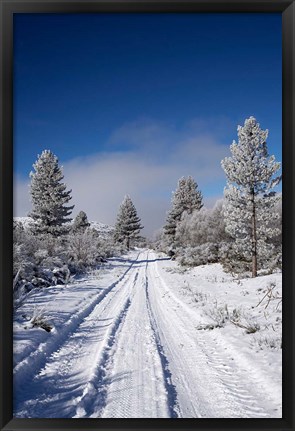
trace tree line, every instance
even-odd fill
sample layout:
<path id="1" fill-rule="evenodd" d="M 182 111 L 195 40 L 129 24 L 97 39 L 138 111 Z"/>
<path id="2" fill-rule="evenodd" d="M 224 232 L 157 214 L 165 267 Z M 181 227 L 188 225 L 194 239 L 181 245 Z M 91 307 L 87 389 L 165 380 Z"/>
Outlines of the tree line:
<path id="1" fill-rule="evenodd" d="M 29 223 L 24 224 L 14 219 L 13 227 L 14 239 L 14 287 L 15 297 L 20 299 L 28 292 L 36 287 L 45 287 L 54 284 L 66 284 L 72 274 L 81 273 L 102 263 L 106 258 L 117 254 L 121 254 L 135 244 L 143 239 L 139 234 L 143 227 L 131 198 L 127 194 L 119 208 L 115 227 L 110 229 L 108 233 L 104 235 L 93 225 L 89 222 L 85 211 L 80 211 L 73 220 L 71 216 L 74 206 L 69 204 L 72 198 L 72 190 L 68 190 L 66 185 L 63 181 L 64 177 L 56 155 L 49 150 L 44 150 L 33 165 L 34 170 L 30 174 L 30 195 L 33 208 L 29 214 Z"/>
<path id="2" fill-rule="evenodd" d="M 64 177 L 58 162 L 58 158 L 49 150 L 44 150 L 33 166 L 35 171 L 30 173 L 31 181 L 30 190 L 32 205 L 32 210 L 29 215 L 34 221 L 33 229 L 36 234 L 49 234 L 55 237 L 67 234 L 71 229 L 68 223 L 72 220 L 69 217 L 75 205 L 66 206 L 72 198 L 71 195 L 72 190 L 66 190 L 67 186 L 62 181 Z M 137 215 L 136 209 L 130 197 L 126 195 L 119 209 L 116 222 L 114 238 L 116 243 L 124 243 L 129 251 L 131 239 L 137 239 L 140 231 L 143 227 L 140 223 L 140 219 Z M 84 227 L 88 229 L 89 225 L 86 213 L 82 210 L 76 217 L 74 221 L 72 231 L 80 230 Z"/>
<path id="3" fill-rule="evenodd" d="M 281 195 L 274 190 L 281 180 L 279 175 L 280 163 L 276 162 L 274 156 L 269 156 L 266 142 L 268 134 L 268 130 L 262 130 L 254 117 L 249 117 L 242 126 L 238 126 L 238 142 L 233 141 L 230 147 L 231 156 L 222 160 L 221 164 L 226 176 L 227 184 L 224 190 L 224 199 L 216 203 L 214 209 L 206 209 L 203 205 L 203 196 L 192 176 L 179 179 L 163 229 L 152 246 L 177 259 L 180 264 L 192 266 L 217 262 L 222 263 L 225 270 L 230 271 L 235 274 L 250 272 L 255 278 L 260 270 L 271 271 L 281 267 Z M 67 282 L 69 276 L 95 266 L 106 258 L 115 254 L 120 254 L 143 241 L 140 232 L 143 227 L 130 196 L 126 195 L 119 208 L 115 225 L 111 233 L 105 238 L 89 223 L 86 213 L 81 210 L 72 221 L 71 216 L 74 206 L 70 204 L 72 190 L 67 190 L 62 171 L 57 158 L 50 150 L 44 150 L 33 166 L 34 170 L 31 174 L 30 192 L 32 204 L 31 221 L 26 229 L 21 223 L 14 221 L 14 287 L 17 292 L 22 288 L 29 290 L 35 287 Z"/>
<path id="4" fill-rule="evenodd" d="M 281 227 L 282 223 L 281 202 L 281 195 L 274 190 L 281 180 L 280 169 L 280 163 L 276 162 L 275 157 L 268 154 L 267 142 L 268 130 L 262 130 L 254 117 L 246 119 L 243 126 L 238 126 L 238 142 L 234 141 L 230 147 L 232 157 L 227 157 L 220 162 L 227 179 L 227 184 L 224 190 L 224 200 L 217 203 L 211 211 L 203 208 L 203 198 L 197 184 L 191 176 L 179 179 L 177 188 L 172 198 L 172 206 L 167 215 L 166 223 L 157 242 L 157 248 L 174 256 L 183 264 L 196 265 L 217 262 L 221 262 L 226 270 L 236 274 L 250 272 L 252 277 L 256 277 L 259 270 L 271 271 L 281 267 Z"/>

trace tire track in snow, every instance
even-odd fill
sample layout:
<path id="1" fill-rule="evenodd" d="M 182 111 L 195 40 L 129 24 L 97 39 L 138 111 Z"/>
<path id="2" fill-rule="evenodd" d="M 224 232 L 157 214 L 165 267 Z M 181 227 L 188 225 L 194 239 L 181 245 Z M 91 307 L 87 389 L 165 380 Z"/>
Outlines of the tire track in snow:
<path id="1" fill-rule="evenodd" d="M 49 356 L 59 349 L 66 341 L 66 340 L 72 336 L 79 326 L 92 312 L 95 308 L 118 284 L 122 282 L 136 261 L 134 261 L 120 277 L 102 292 L 95 299 L 76 315 L 72 316 L 66 323 L 62 333 L 58 333 L 54 332 L 49 334 L 50 339 L 43 343 L 41 343 L 37 350 L 32 352 L 14 367 L 14 379 L 17 379 L 17 384 L 21 385 L 25 384 L 25 381 L 29 380 L 43 368 L 46 362 L 48 356 Z"/>
<path id="2" fill-rule="evenodd" d="M 258 418 L 277 417 L 277 411 L 276 407 L 279 403 L 278 401 L 274 402 L 274 400 L 281 392 L 281 388 L 272 383 L 263 370 L 255 370 L 252 362 L 251 364 L 241 351 L 237 351 L 236 347 L 228 343 L 228 340 L 221 334 L 221 330 L 217 329 L 213 332 L 198 331 L 198 337 L 197 342 L 203 353 L 207 358 L 207 362 L 210 366 L 216 377 L 216 382 L 224 393 L 229 405 L 233 406 L 239 412 L 240 417 L 249 418 Z M 273 414 L 269 414 L 269 408 L 263 408 L 266 394 L 271 386 L 273 393 L 268 395 L 268 405 L 273 403 Z M 182 305 L 182 301 L 171 292 L 171 297 L 177 304 L 176 310 Z M 158 277 L 165 286 L 166 291 L 170 291 L 166 283 L 157 270 Z M 249 376 L 249 380 L 245 382 L 243 376 L 246 371 Z M 191 320 L 195 320 L 194 312 L 190 310 Z M 183 303 L 185 310 L 187 310 L 187 305 Z M 183 315 L 179 310 L 176 313 Z M 243 380 L 243 386 L 240 385 Z"/>
<path id="3" fill-rule="evenodd" d="M 88 417 L 92 415 L 95 408 L 101 410 L 105 407 L 106 402 L 107 390 L 106 386 L 108 361 L 110 361 L 111 354 L 111 350 L 115 343 L 117 334 L 123 324 L 129 308 L 131 304 L 131 298 L 129 297 L 124 305 L 123 309 L 115 321 L 106 345 L 103 351 L 101 359 L 96 368 L 94 375 L 85 388 L 81 396 L 77 400 L 76 414 L 74 418 Z M 134 282 L 136 282 L 138 274 L 137 272 Z"/>
<path id="4" fill-rule="evenodd" d="M 170 290 L 160 275 L 157 268 L 156 260 L 154 264 L 150 269 L 149 275 L 152 281 L 150 290 L 151 306 L 154 311 L 159 330 L 159 334 L 165 354 L 169 361 L 173 384 L 176 386 L 179 404 L 180 416 L 186 418 L 204 418 L 223 417 L 223 412 L 230 412 L 230 417 L 239 417 L 239 413 L 233 409 L 231 405 L 224 398 L 224 392 L 221 390 L 215 375 L 212 370 L 208 365 L 206 356 L 199 345 L 196 339 L 196 332 L 194 322 L 194 314 L 187 311 L 187 306 L 182 307 L 182 303 L 179 299 L 175 300 L 174 295 L 170 294 Z M 218 404 L 214 405 L 211 399 L 218 399 Z"/>
<path id="5" fill-rule="evenodd" d="M 101 413 L 98 408 L 91 417 L 116 418 L 142 418 L 177 417 L 174 410 L 168 405 L 173 403 L 169 403 L 169 395 L 171 398 L 171 388 L 168 384 L 168 369 L 164 370 L 166 365 L 152 325 L 148 308 L 146 292 L 146 272 L 147 258 L 141 267 L 137 283 L 134 287 L 134 295 L 132 303 L 124 322 L 118 334 L 118 338 L 109 361 L 107 378 L 108 384 L 106 406 Z"/>
<path id="6" fill-rule="evenodd" d="M 253 418 L 261 418 L 276 417 L 277 408 L 276 407 L 279 403 L 274 401 L 278 394 L 281 394 L 281 388 L 274 386 L 272 392 L 272 396 L 266 388 L 272 387 L 271 382 L 266 383 L 260 373 L 253 369 L 253 363 L 249 363 L 242 353 L 237 351 L 232 345 L 228 345 L 218 329 L 215 335 L 209 334 L 212 338 L 213 344 L 210 343 L 208 337 L 204 338 L 200 333 L 199 342 L 208 359 L 208 363 L 216 371 L 217 376 L 224 388 L 225 395 L 235 404 L 240 403 L 244 411 L 244 417 Z M 270 415 L 266 408 L 263 407 L 268 391 L 267 401 L 268 406 L 273 403 L 273 416 Z M 242 375 L 247 372 L 249 379 L 245 382 Z M 243 380 L 243 386 L 240 385 Z"/>
<path id="7" fill-rule="evenodd" d="M 209 406 L 204 409 L 206 392 L 202 379 L 198 378 L 198 373 L 192 369 L 191 379 L 195 381 L 195 405 L 202 404 L 201 416 L 206 417 L 223 417 L 260 418 L 273 417 L 263 408 L 265 391 L 255 385 L 256 381 L 245 382 L 241 373 L 241 368 L 252 369 L 244 362 L 241 366 L 241 356 L 238 351 L 236 356 L 232 350 L 221 345 L 218 339 L 214 340 L 197 330 L 198 323 L 197 316 L 193 310 L 188 310 L 188 306 L 175 296 L 155 267 L 155 276 L 158 282 L 158 295 L 164 291 L 160 304 L 154 296 L 154 305 L 157 305 L 159 312 L 155 315 L 161 318 L 161 310 L 163 314 L 161 323 L 164 324 L 167 309 L 176 316 L 169 318 L 174 319 L 175 326 L 182 327 L 182 341 L 179 345 L 171 338 L 165 341 L 162 324 L 161 328 L 164 347 L 168 348 L 167 355 L 175 361 L 174 355 L 182 349 L 183 351 L 173 369 L 178 369 L 179 374 L 176 388 L 187 372 L 187 364 L 185 356 L 195 358 L 195 366 L 203 370 L 203 377 L 207 376 L 207 384 L 209 391 L 218 401 L 218 408 L 210 410 Z M 182 385 L 187 393 L 191 392 L 193 398 L 192 388 L 189 381 L 182 381 Z M 184 417 L 192 417 L 192 413 L 188 416 L 188 405 Z M 186 399 L 182 397 L 181 408 Z M 193 336 L 186 338 L 190 331 Z M 173 372 L 172 377 L 176 377 Z M 225 339 L 221 340 L 226 343 Z"/>
<path id="8" fill-rule="evenodd" d="M 197 353 L 198 351 L 192 345 L 192 337 L 187 331 L 191 323 L 192 316 L 187 312 L 186 308 L 182 308 L 182 313 L 188 321 L 184 324 L 175 311 L 181 308 L 181 304 L 170 296 L 168 288 L 163 284 L 157 269 L 156 255 L 148 268 L 149 288 L 149 295 L 150 307 L 153 313 L 158 329 L 158 334 L 163 351 L 169 363 L 172 384 L 175 386 L 177 394 L 179 413 L 179 417 L 186 418 L 197 418 L 208 417 L 207 413 L 210 409 L 212 396 L 206 390 L 206 397 L 204 394 L 202 380 L 207 377 L 200 369 L 199 365 L 200 359 Z M 189 346 L 188 350 L 183 346 Z"/>
<path id="9" fill-rule="evenodd" d="M 169 414 L 169 418 L 178 418 L 180 414 L 176 388 L 171 379 L 172 375 L 169 368 L 169 362 L 164 352 L 163 346 L 162 346 L 156 321 L 151 307 L 148 288 L 149 284 L 147 272 L 148 261 L 146 264 L 145 284 L 146 298 L 147 308 L 149 316 L 152 329 L 153 330 L 158 353 L 161 361 L 164 382 L 167 393 L 167 399 Z"/>
<path id="10" fill-rule="evenodd" d="M 67 323 L 66 328 L 61 334 L 53 333 L 51 339 L 40 345 L 37 351 L 33 352 L 25 359 L 16 366 L 14 370 L 14 384 L 17 395 L 14 405 L 14 409 L 17 415 L 20 405 L 24 402 L 29 391 L 30 385 L 35 382 L 35 377 L 41 375 L 46 368 L 46 364 L 50 361 L 58 361 L 60 352 L 65 345 L 79 333 L 79 329 L 87 322 L 96 311 L 96 309 L 106 302 L 106 304 L 103 308 L 103 311 L 112 300 L 114 296 L 110 293 L 120 290 L 129 280 L 129 273 L 138 259 L 140 254 L 139 252 L 136 258 L 122 275 L 113 283 L 107 288 L 93 301 L 79 313 L 71 318 Z M 77 345 L 76 354 L 83 347 L 82 342 Z M 59 365 L 60 370 L 63 365 L 62 361 Z"/>

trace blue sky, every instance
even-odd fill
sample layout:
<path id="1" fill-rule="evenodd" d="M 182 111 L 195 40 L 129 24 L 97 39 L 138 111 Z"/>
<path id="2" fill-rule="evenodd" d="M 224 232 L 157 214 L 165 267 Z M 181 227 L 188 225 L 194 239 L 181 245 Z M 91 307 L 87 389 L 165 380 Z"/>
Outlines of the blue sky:
<path id="1" fill-rule="evenodd" d="M 114 223 L 118 206 L 127 192 L 131 195 L 148 233 L 162 225 L 170 204 L 171 194 L 180 176 L 193 175 L 199 185 L 208 206 L 223 194 L 225 179 L 219 160 L 229 154 L 229 145 L 237 136 L 236 127 L 253 114 L 264 128 L 269 128 L 268 150 L 281 162 L 281 87 L 281 14 L 56 14 L 17 14 L 14 18 L 14 129 L 15 215 L 25 215 L 30 206 L 27 191 L 28 175 L 37 156 L 44 149 L 52 149 L 64 167 L 65 181 L 73 191 L 74 214 L 82 209 L 93 219 L 107 223 Z"/>

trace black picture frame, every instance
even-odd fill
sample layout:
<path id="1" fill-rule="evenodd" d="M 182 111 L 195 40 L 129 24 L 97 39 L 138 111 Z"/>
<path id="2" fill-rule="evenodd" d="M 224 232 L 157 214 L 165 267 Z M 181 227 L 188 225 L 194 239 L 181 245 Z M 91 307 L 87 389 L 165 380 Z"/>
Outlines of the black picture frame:
<path id="1" fill-rule="evenodd" d="M 1 298 L 0 319 L 0 347 L 1 380 L 0 425 L 1 430 L 36 430 L 40 431 L 55 430 L 93 429 L 102 430 L 119 430 L 140 429 L 153 430 L 176 429 L 183 430 L 196 429 L 200 430 L 277 429 L 294 430 L 295 403 L 294 394 L 294 365 L 295 361 L 294 350 L 294 272 L 293 268 L 294 250 L 294 200 L 295 182 L 294 133 L 295 111 L 294 106 L 295 94 L 295 7 L 294 0 L 250 0 L 246 1 L 230 0 L 142 0 L 110 0 L 106 1 L 94 0 L 90 1 L 76 0 L 0 0 L 1 21 L 0 26 L 1 60 L 1 115 L 0 119 L 1 147 L 1 168 L 0 197 L 1 201 L 0 234 L 1 250 L 0 254 Z M 13 13 L 95 13 L 104 12 L 166 12 L 181 13 L 212 12 L 216 13 L 231 12 L 248 13 L 257 12 L 269 13 L 278 12 L 282 14 L 283 72 L 283 419 L 121 419 L 13 419 L 12 390 L 12 274 L 13 251 L 12 244 L 13 200 L 13 177 L 12 173 L 13 161 Z"/>

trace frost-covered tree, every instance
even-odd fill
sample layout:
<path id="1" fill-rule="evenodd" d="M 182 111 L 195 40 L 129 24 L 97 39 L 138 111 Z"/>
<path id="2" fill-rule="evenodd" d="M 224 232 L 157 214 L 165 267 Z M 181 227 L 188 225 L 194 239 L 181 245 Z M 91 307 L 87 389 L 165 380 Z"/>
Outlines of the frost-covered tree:
<path id="1" fill-rule="evenodd" d="M 281 181 L 281 175 L 276 175 L 280 168 L 280 163 L 276 162 L 274 156 L 269 156 L 266 141 L 268 134 L 268 130 L 262 130 L 254 117 L 245 120 L 244 126 L 238 126 L 238 142 L 233 141 L 230 147 L 232 156 L 224 159 L 221 163 L 227 178 L 227 186 L 224 191 L 225 202 L 224 209 L 226 228 L 227 232 L 231 235 L 234 240 L 230 257 L 233 272 L 237 272 L 244 269 L 251 269 L 253 278 L 257 276 L 258 264 L 261 260 L 260 268 L 264 260 L 268 260 L 271 247 L 269 239 L 279 233 L 271 226 L 274 215 L 272 209 L 276 204 L 278 197 L 273 189 Z"/>
<path id="2" fill-rule="evenodd" d="M 201 209 L 203 205 L 202 202 L 202 193 L 198 190 L 198 186 L 196 182 L 191 176 L 186 177 L 188 178 L 183 177 L 179 179 L 177 188 L 173 196 L 172 202 L 174 210 L 180 217 L 185 213 L 192 214 L 193 211 Z"/>
<path id="3" fill-rule="evenodd" d="M 172 202 L 172 209 L 168 212 L 164 229 L 164 233 L 165 239 L 164 239 L 169 247 L 173 246 L 175 239 L 176 229 L 183 216 L 186 214 L 190 215 L 195 211 L 197 211 L 201 209 L 203 205 L 202 200 L 202 193 L 198 190 L 198 186 L 194 179 L 190 176 L 186 177 L 188 178 L 183 177 L 179 179 L 176 191 L 173 193 Z"/>
<path id="4" fill-rule="evenodd" d="M 71 213 L 74 206 L 65 206 L 71 199 L 71 190 L 66 191 L 66 184 L 62 182 L 63 178 L 62 170 L 59 166 L 57 157 L 50 150 L 44 150 L 33 166 L 35 171 L 30 173 L 31 181 L 30 189 L 32 205 L 32 210 L 30 215 L 35 221 L 35 230 L 40 233 L 47 233 L 56 236 L 66 231 L 64 226 L 66 222 L 71 221 L 68 217 Z"/>
<path id="5" fill-rule="evenodd" d="M 224 218 L 223 220 L 222 210 L 223 200 L 218 200 L 212 209 L 202 208 L 200 211 L 196 211 L 190 215 L 185 215 L 177 226 L 176 237 L 176 241 L 178 245 L 185 248 L 187 246 L 197 246 L 206 243 L 212 243 L 217 244 L 227 240 L 228 236 L 225 231 Z"/>
<path id="6" fill-rule="evenodd" d="M 175 239 L 177 224 L 180 222 L 180 218 L 178 213 L 174 211 L 174 210 L 173 206 L 167 214 L 166 222 L 163 228 L 163 242 L 164 250 L 167 246 L 169 248 L 173 246 Z"/>
<path id="7" fill-rule="evenodd" d="M 90 225 L 90 224 L 88 221 L 88 219 L 86 214 L 84 211 L 80 211 L 75 218 L 73 224 L 72 228 L 73 232 L 82 232 L 86 230 Z"/>
<path id="8" fill-rule="evenodd" d="M 130 241 L 133 240 L 139 239 L 139 233 L 143 226 L 141 226 L 141 221 L 137 214 L 136 209 L 130 197 L 127 194 L 120 206 L 115 226 L 114 238 L 115 242 L 120 243 L 124 243 L 129 251 L 130 247 Z"/>
<path id="9" fill-rule="evenodd" d="M 220 257 L 221 251 L 230 239 L 229 235 L 225 232 L 225 228 L 222 210 L 222 201 L 217 201 L 213 209 L 202 208 L 201 210 L 193 212 L 191 215 L 186 214 L 179 223 L 176 230 L 175 242 L 177 249 L 177 257 L 181 264 L 194 266 L 209 263 L 218 262 Z"/>
<path id="10" fill-rule="evenodd" d="M 273 214 L 274 214 L 273 220 L 271 223 L 271 227 L 276 230 L 275 231 L 277 234 L 272 237 L 270 241 L 274 246 L 277 250 L 282 248 L 282 194 L 278 192 L 277 198 L 277 202 L 275 205 L 272 209 Z"/>
<path id="11" fill-rule="evenodd" d="M 25 233 L 23 225 L 20 221 L 14 220 L 13 221 L 13 243 L 16 244 L 16 243 L 21 244 Z"/>

